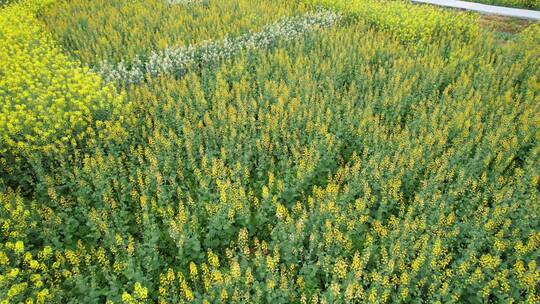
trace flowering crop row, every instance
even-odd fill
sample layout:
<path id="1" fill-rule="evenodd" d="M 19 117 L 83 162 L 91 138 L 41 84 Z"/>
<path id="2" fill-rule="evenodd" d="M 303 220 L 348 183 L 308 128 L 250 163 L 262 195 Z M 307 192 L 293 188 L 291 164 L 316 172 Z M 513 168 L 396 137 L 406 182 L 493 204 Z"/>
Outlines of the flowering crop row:
<path id="1" fill-rule="evenodd" d="M 40 18 L 54 36 L 72 55 L 91 67 L 105 59 L 114 63 L 124 60 L 128 62 L 137 56 L 143 56 L 155 50 L 161 50 L 168 47 L 187 46 L 210 40 L 218 40 L 228 36 L 238 36 L 253 31 L 258 31 L 264 26 L 272 23 L 286 16 L 292 16 L 306 12 L 305 5 L 298 1 L 278 0 L 269 0 L 259 1 L 243 0 L 209 1 L 207 5 L 171 5 L 163 0 L 97 0 L 93 1 L 81 0 L 62 1 L 42 11 Z"/>
<path id="2" fill-rule="evenodd" d="M 50 154 L 62 153 L 63 147 L 73 142 L 79 142 L 85 138 L 87 128 L 94 125 L 96 121 L 109 119 L 122 102 L 122 97 L 112 85 L 104 83 L 99 75 L 91 72 L 64 54 L 36 19 L 35 12 L 52 1 L 35 1 L 7 6 L 0 13 L 0 175 L 8 174 L 16 176 L 21 173 L 16 169 L 26 160 L 29 155 L 37 153 Z"/>
<path id="3" fill-rule="evenodd" d="M 540 121 L 540 26 L 536 25 L 502 44 L 492 32 L 478 31 L 464 40 L 460 23 L 414 45 L 397 26 L 386 28 L 368 18 L 344 18 L 341 14 L 314 13 L 330 25 L 340 16 L 340 26 L 322 28 L 312 34 L 286 39 L 271 39 L 272 48 L 245 47 L 217 62 L 186 71 L 181 79 L 168 72 L 124 88 L 122 119 L 114 118 L 116 127 L 105 132 L 89 124 L 86 148 L 73 148 L 70 157 L 57 158 L 53 165 L 36 162 L 30 184 L 11 190 L 5 180 L 20 181 L 18 174 L 0 175 L 0 303 L 401 303 L 421 302 L 432 303 L 540 303 Z M 412 12 L 400 15 L 406 27 L 408 18 L 428 10 L 427 16 L 439 19 L 441 10 L 405 6 Z M 267 45 L 263 35 L 255 43 Z"/>
<path id="4" fill-rule="evenodd" d="M 473 0 L 472 2 L 484 3 L 486 4 L 502 6 L 521 8 L 529 9 L 540 10 L 540 1 L 538 0 Z"/>
<path id="5" fill-rule="evenodd" d="M 320 5 L 337 9 L 353 14 L 378 29 L 393 33 L 406 43 L 416 44 L 431 41 L 435 41 L 451 33 L 454 38 L 466 41 L 470 39 L 477 39 L 479 29 L 476 20 L 466 13 L 458 13 L 439 8 L 428 6 L 417 6 L 407 1 L 384 0 L 380 1 L 370 0 L 306 0 L 305 2 L 316 5 Z"/>
<path id="6" fill-rule="evenodd" d="M 99 64 L 95 71 L 109 82 L 116 82 L 122 84 L 129 84 L 140 83 L 147 77 L 153 77 L 160 75 L 173 74 L 177 76 L 184 75 L 187 71 L 196 66 L 203 66 L 227 59 L 247 49 L 268 49 L 280 41 L 290 41 L 300 38 L 307 33 L 314 30 L 331 26 L 339 20 L 339 14 L 327 11 L 316 13 L 310 13 L 302 16 L 286 19 L 272 25 L 266 26 L 259 32 L 247 34 L 236 37 L 228 37 L 219 41 L 211 41 L 188 47 L 170 47 L 160 51 L 152 51 L 145 59 L 135 58 L 128 64 L 121 62 L 117 64 L 112 64 L 105 61 Z"/>

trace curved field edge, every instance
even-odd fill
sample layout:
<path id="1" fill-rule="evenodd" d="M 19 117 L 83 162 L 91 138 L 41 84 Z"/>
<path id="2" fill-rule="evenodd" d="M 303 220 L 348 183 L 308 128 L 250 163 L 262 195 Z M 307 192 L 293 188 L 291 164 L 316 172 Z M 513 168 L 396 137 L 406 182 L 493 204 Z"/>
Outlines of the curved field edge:
<path id="1" fill-rule="evenodd" d="M 455 39 L 459 39 L 465 41 L 478 39 L 479 29 L 476 18 L 472 14 L 445 10 L 446 9 L 427 6 L 418 6 L 406 1 L 399 1 L 385 0 L 381 1 L 367 0 L 305 0 L 305 2 L 314 5 L 328 7 L 352 14 L 356 17 L 361 19 L 377 29 L 392 33 L 398 37 L 403 41 L 412 44 L 418 44 L 433 42 L 451 33 Z"/>
<path id="2" fill-rule="evenodd" d="M 8 176 L 17 176 L 21 181 L 31 177 L 28 169 L 33 155 L 37 155 L 49 161 L 90 139 L 86 136 L 103 122 L 119 116 L 119 108 L 127 106 L 123 101 L 123 96 L 110 84 L 105 83 L 98 74 L 93 73 L 79 63 L 70 59 L 43 28 L 42 24 L 36 19 L 36 12 L 55 1 L 24 1 L 3 7 L 0 13 L 0 76 L 0 97 L 2 101 L 0 108 L 0 174 L 10 182 L 14 180 Z"/>
<path id="3" fill-rule="evenodd" d="M 215 302 L 392 302 L 419 299 L 444 302 L 483 301 L 537 301 L 540 235 L 538 231 L 538 137 L 538 28 L 532 28 L 519 36 L 520 42 L 499 48 L 490 47 L 490 37 L 462 42 L 450 33 L 419 48 L 353 21 L 348 27 L 321 33 L 268 52 L 255 50 L 179 80 L 161 77 L 127 91 L 125 98 L 135 103 L 123 125 L 131 132 L 129 137 L 98 139 L 95 151 L 74 159 L 60 160 L 57 171 L 38 172 L 33 199 L 23 198 L 17 191 L 7 190 L 0 197 L 1 238 L 0 261 L 0 288 L 9 301 L 62 302 Z"/>
<path id="4" fill-rule="evenodd" d="M 207 1 L 203 4 L 173 5 L 164 0 L 133 1 L 129 0 L 99 0 L 93 1 L 74 0 L 63 1 L 42 11 L 39 17 L 52 34 L 72 55 L 91 67 L 98 65 L 104 60 L 112 64 L 123 62 L 129 64 L 137 58 L 143 60 L 153 52 L 159 53 L 168 48 L 191 47 L 203 43 L 241 36 L 251 32 L 258 32 L 266 25 L 274 23 L 285 18 L 293 18 L 308 12 L 305 4 L 299 1 L 271 0 L 256 2 L 247 0 L 225 1 Z"/>
<path id="5" fill-rule="evenodd" d="M 472 0 L 469 2 L 474 2 L 492 5 L 501 6 L 520 8 L 526 9 L 539 10 L 540 10 L 540 1 L 538 0 Z"/>

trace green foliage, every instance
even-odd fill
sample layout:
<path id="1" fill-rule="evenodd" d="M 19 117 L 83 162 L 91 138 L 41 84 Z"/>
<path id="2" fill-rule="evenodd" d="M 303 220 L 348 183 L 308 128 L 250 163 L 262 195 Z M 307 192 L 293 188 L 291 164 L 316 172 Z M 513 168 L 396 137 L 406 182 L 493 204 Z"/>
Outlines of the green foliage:
<path id="1" fill-rule="evenodd" d="M 458 13 L 431 6 L 420 6 L 404 1 L 400 1 L 384 0 L 380 1 L 372 0 L 307 0 L 306 2 L 316 5 L 320 5 L 344 11 L 349 13 L 361 19 L 377 29 L 393 33 L 401 40 L 407 43 L 414 44 L 422 44 L 428 42 L 433 42 L 450 35 L 455 39 L 459 39 L 465 41 L 477 39 L 478 37 L 479 27 L 474 17 L 464 13 Z"/>
<path id="2" fill-rule="evenodd" d="M 0 177 L 5 178 L 10 184 L 25 185 L 32 179 L 31 159 L 44 157 L 50 161 L 70 148 L 87 139 L 88 128 L 96 127 L 96 122 L 109 120 L 112 116 L 119 117 L 119 107 L 127 106 L 111 84 L 104 83 L 99 76 L 90 72 L 79 63 L 68 58 L 57 45 L 35 17 L 36 12 L 52 1 L 41 1 L 25 2 L 8 6 L 0 10 L 0 98 L 2 102 L 0 106 Z"/>
<path id="3" fill-rule="evenodd" d="M 486 3 L 484 4 L 503 6 L 521 8 L 537 10 L 540 10 L 540 0 L 474 0 L 470 2 Z"/>
<path id="4" fill-rule="evenodd" d="M 0 7 L 7 6 L 11 4 L 13 4 L 19 1 L 20 0 L 0 0 Z"/>
<path id="5" fill-rule="evenodd" d="M 43 11 L 41 19 L 54 36 L 73 56 L 90 65 L 96 64 L 103 60 L 111 62 L 130 61 L 135 57 L 148 55 L 154 50 L 200 43 L 204 41 L 220 39 L 228 35 L 235 36 L 251 31 L 256 31 L 265 25 L 276 21 L 284 16 L 293 15 L 305 10 L 304 6 L 295 1 L 274 0 L 256 1 L 243 0 L 231 1 L 212 1 L 207 5 L 170 5 L 164 0 L 147 0 L 143 1 L 121 0 L 76 0 L 74 1 L 63 1 Z"/>
<path id="6" fill-rule="evenodd" d="M 435 303 L 536 302 L 540 299 L 540 198 L 540 85 L 540 63 L 537 25 L 528 29 L 512 40 L 500 45 L 492 33 L 479 31 L 462 40 L 463 26 L 441 30 L 410 24 L 402 10 L 398 17 L 411 28 L 401 31 L 397 24 L 387 29 L 369 18 L 351 18 L 339 26 L 311 32 L 294 41 L 279 42 L 271 49 L 248 49 L 227 60 L 199 67 L 179 79 L 173 75 L 154 78 L 126 89 L 124 100 L 131 105 L 115 125 L 124 132 L 93 132 L 84 150 L 75 149 L 71 157 L 59 159 L 55 168 L 37 166 L 30 196 L 6 188 L 0 196 L 0 301 L 60 303 L 370 303 L 421 302 Z M 412 28 L 429 30 L 437 36 L 405 36 Z M 408 7 L 415 16 L 426 8 Z"/>
<path id="7" fill-rule="evenodd" d="M 14 0 L 0 0 L 0 7 L 5 6 L 14 2 L 16 1 Z"/>

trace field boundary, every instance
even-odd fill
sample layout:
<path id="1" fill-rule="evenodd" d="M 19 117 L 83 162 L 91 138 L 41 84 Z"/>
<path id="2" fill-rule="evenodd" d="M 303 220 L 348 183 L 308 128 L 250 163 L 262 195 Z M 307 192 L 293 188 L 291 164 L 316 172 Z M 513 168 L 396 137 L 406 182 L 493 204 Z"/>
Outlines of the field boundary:
<path id="1" fill-rule="evenodd" d="M 241 51 L 249 49 L 266 49 L 279 41 L 291 41 L 317 29 L 332 26 L 340 20 L 341 14 L 330 11 L 321 11 L 314 13 L 310 13 L 292 18 L 286 18 L 276 23 L 265 26 L 261 31 L 249 33 L 236 37 L 227 37 L 221 40 L 212 40 L 195 45 L 168 48 L 154 51 L 145 58 L 137 57 L 129 63 L 121 62 L 116 64 L 104 61 L 92 70 L 99 74 L 108 82 L 127 85 L 141 83 L 148 77 L 155 77 L 159 75 L 173 74 L 182 75 L 195 66 L 199 66 L 233 57 Z"/>
<path id="2" fill-rule="evenodd" d="M 516 18 L 533 20 L 538 21 L 540 20 L 540 11 L 531 10 L 498 6 L 484 4 L 472 2 L 465 1 L 451 0 L 412 0 L 413 3 L 420 4 L 427 4 L 439 6 L 444 7 L 455 8 L 470 11 L 478 12 L 483 14 L 498 15 L 508 17 L 512 17 Z"/>

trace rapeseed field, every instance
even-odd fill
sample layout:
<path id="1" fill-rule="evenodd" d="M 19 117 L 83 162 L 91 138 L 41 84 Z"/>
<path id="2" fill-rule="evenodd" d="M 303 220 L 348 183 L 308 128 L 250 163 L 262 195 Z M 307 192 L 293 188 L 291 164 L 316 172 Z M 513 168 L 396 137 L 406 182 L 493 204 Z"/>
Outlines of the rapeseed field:
<path id="1" fill-rule="evenodd" d="M 540 1 L 538 0 L 475 0 L 470 2 L 475 2 L 487 4 L 492 5 L 510 7 L 521 8 L 525 9 L 540 10 Z"/>
<path id="2" fill-rule="evenodd" d="M 501 41 L 499 34 L 481 26 L 478 15 L 410 4 L 406 1 L 246 0 L 24 0 L 3 2 L 0 8 L 0 303 L 540 303 L 540 24 L 533 24 Z"/>

